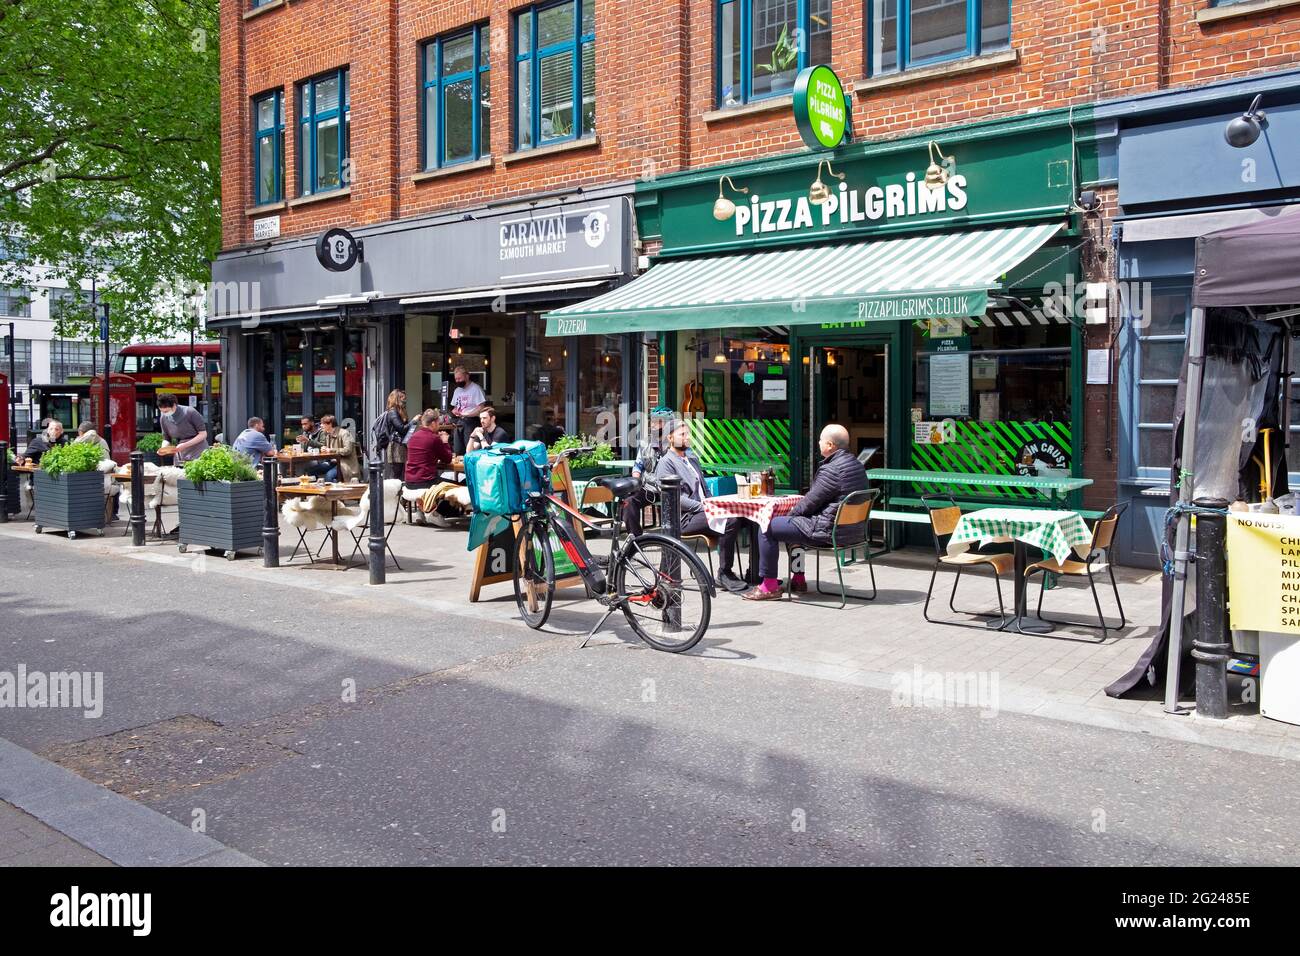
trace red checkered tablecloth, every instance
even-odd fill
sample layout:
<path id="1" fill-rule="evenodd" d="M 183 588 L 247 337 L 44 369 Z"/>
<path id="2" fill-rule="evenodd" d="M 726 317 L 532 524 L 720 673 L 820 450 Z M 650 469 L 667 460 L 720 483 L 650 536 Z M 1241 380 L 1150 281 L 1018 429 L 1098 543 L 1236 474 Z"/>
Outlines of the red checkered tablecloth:
<path id="1" fill-rule="evenodd" d="M 711 529 L 721 534 L 725 529 L 725 523 L 729 518 L 740 517 L 756 523 L 761 531 L 766 531 L 773 517 L 787 515 L 804 496 L 798 495 L 752 497 L 737 495 L 704 498 L 703 504 L 706 518 Z"/>

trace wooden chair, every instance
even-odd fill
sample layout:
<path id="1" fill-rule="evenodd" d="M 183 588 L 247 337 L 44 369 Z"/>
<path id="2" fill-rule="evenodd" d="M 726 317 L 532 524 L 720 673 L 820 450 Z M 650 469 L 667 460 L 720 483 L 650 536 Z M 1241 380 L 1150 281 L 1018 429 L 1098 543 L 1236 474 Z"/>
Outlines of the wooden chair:
<path id="1" fill-rule="evenodd" d="M 955 607 L 955 595 L 962 571 L 968 568 L 988 567 L 994 575 L 999 605 L 999 618 L 1002 624 L 1007 622 L 1000 584 L 1002 573 L 1014 574 L 1014 558 L 1012 554 L 986 554 L 969 549 L 956 555 L 948 555 L 946 546 L 962 515 L 961 509 L 950 494 L 924 494 L 922 500 L 929 518 L 936 555 L 936 560 L 923 609 L 923 616 L 928 622 L 983 629 L 985 625 L 931 619 L 927 613 L 938 572 L 942 566 L 957 569 L 949 604 L 954 613 L 991 618 L 995 615 L 978 612 L 963 612 Z"/>
<path id="2" fill-rule="evenodd" d="M 1026 587 L 1032 574 L 1036 572 L 1051 573 L 1064 577 L 1086 577 L 1096 606 L 1103 643 L 1107 637 L 1108 626 L 1103 614 L 1094 578 L 1094 572 L 1106 571 L 1110 580 L 1120 616 L 1119 624 L 1111 626 L 1118 631 L 1127 624 L 1113 570 L 1113 565 L 1110 552 L 1119 518 L 1129 505 L 1127 501 L 1110 507 L 1094 525 L 1088 556 L 1083 561 L 1067 558 L 1064 562 L 1048 559 L 1030 565 L 1025 569 Z M 1041 580 L 1036 615 L 1042 620 L 1091 628 L 1095 626 L 1088 622 L 1044 617 L 1041 612 L 1045 578 Z"/>
<path id="3" fill-rule="evenodd" d="M 872 508 L 881 494 L 880 489 L 868 489 L 850 493 L 838 505 L 832 530 L 832 542 L 829 548 L 804 548 L 816 552 L 815 574 L 818 594 L 834 595 L 833 591 L 823 590 L 820 575 L 820 559 L 822 551 L 830 551 L 834 554 L 841 598 L 841 609 L 846 607 L 848 596 L 864 600 L 875 600 L 877 593 L 871 549 L 867 536 L 868 524 Z M 871 596 L 848 592 L 843 579 L 842 568 L 859 562 L 865 560 L 869 571 L 872 587 Z M 864 531 L 862 539 L 853 543 L 845 543 L 839 539 L 846 529 L 860 525 Z M 856 557 L 860 549 L 864 558 Z M 847 559 L 843 558 L 846 554 L 851 556 Z"/>

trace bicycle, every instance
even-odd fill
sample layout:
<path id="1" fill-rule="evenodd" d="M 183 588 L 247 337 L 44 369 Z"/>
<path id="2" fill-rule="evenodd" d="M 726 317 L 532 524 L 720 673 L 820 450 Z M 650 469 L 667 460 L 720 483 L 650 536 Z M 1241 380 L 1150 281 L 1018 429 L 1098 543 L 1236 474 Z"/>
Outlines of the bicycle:
<path id="1" fill-rule="evenodd" d="M 614 611 L 621 610 L 636 635 L 654 649 L 672 653 L 687 651 L 697 644 L 709 626 L 714 586 L 711 575 L 690 548 L 668 535 L 654 532 L 622 536 L 621 503 L 644 486 L 657 493 L 658 486 L 647 468 L 641 478 L 609 476 L 596 479 L 597 484 L 612 492 L 614 513 L 609 556 L 603 568 L 565 516 L 595 530 L 596 526 L 576 508 L 552 493 L 530 493 L 516 538 L 514 590 L 522 619 L 533 629 L 540 629 L 549 617 L 554 596 L 556 546 L 571 561 L 586 586 L 587 594 L 607 609 L 583 641 L 583 648 Z M 589 453 L 590 447 L 562 451 L 560 458 Z M 549 468 L 542 487 L 551 488 Z"/>

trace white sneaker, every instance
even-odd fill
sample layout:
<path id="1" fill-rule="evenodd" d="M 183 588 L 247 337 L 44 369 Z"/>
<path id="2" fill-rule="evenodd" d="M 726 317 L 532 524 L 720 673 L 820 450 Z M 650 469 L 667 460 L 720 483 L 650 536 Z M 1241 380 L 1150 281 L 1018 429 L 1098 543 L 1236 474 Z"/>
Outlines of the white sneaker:
<path id="1" fill-rule="evenodd" d="M 426 514 L 427 523 L 435 527 L 442 528 L 450 528 L 450 523 L 441 515 L 435 511 Z"/>

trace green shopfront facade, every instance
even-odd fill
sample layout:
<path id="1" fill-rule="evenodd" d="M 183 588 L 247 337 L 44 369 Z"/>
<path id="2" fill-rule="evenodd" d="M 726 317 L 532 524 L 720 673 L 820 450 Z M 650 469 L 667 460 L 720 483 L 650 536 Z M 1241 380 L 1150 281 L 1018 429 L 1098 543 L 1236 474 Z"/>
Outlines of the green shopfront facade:
<path id="1" fill-rule="evenodd" d="M 1080 252 L 1085 242 L 1076 209 L 1079 110 L 945 130 L 930 137 L 857 144 L 675 174 L 638 185 L 635 199 L 639 238 L 657 252 L 648 272 L 612 293 L 549 314 L 548 335 L 644 332 L 658 337 L 660 404 L 692 410 L 692 443 L 706 465 L 775 465 L 780 485 L 798 489 L 810 481 L 817 431 L 832 420 L 849 427 L 852 450 L 869 458 L 869 466 L 987 474 L 1080 473 L 1083 396 L 1083 321 L 1060 303 L 1083 287 Z M 939 488 L 917 483 L 912 491 L 952 490 L 961 497 L 1024 497 L 1013 488 Z M 924 183 L 932 139 L 938 139 L 947 179 L 932 189 Z M 829 200 L 810 203 L 809 189 L 816 180 L 829 187 Z"/>

